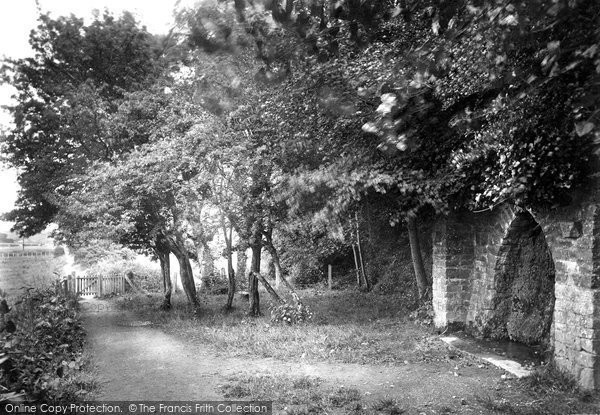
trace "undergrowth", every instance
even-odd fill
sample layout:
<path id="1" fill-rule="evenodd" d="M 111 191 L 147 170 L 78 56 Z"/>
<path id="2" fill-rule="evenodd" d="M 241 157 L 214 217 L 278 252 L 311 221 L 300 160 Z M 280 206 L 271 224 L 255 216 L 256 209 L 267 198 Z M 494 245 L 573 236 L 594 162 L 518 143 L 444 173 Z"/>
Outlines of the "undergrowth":
<path id="1" fill-rule="evenodd" d="M 82 353 L 85 334 L 79 319 L 77 299 L 71 296 L 65 296 L 57 286 L 45 289 L 29 289 L 23 297 L 15 303 L 10 311 L 4 315 L 4 329 L 0 335 L 0 342 L 2 346 L 0 374 L 0 402 L 20 401 L 50 402 L 55 403 L 66 402 L 70 403 L 84 401 L 94 386 L 94 378 L 81 369 L 88 364 L 88 358 Z"/>

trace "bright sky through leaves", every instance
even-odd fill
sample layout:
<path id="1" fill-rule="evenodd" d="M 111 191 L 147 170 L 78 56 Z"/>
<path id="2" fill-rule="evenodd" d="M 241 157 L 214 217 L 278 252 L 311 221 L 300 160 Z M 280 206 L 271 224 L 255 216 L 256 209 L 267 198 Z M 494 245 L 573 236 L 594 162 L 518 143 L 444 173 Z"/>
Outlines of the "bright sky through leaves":
<path id="1" fill-rule="evenodd" d="M 130 11 L 152 33 L 167 33 L 173 20 L 172 13 L 177 0 L 162 0 L 158 2 L 150 2 L 142 0 L 39 0 L 39 4 L 43 12 L 49 11 L 53 17 L 72 14 L 89 19 L 94 9 L 102 11 L 106 8 L 116 14 L 120 14 L 124 10 Z M 36 2 L 32 0 L 24 0 L 4 4 L 0 16 L 0 57 L 21 58 L 32 54 L 28 42 L 29 33 L 37 24 L 37 17 Z M 18 187 L 16 183 L 16 173 L 12 171 L 0 170 L 0 214 L 13 208 Z M 10 104 L 11 88 L 6 86 L 0 86 L 0 105 Z M 5 111 L 0 111 L 0 128 L 5 129 L 11 119 Z"/>

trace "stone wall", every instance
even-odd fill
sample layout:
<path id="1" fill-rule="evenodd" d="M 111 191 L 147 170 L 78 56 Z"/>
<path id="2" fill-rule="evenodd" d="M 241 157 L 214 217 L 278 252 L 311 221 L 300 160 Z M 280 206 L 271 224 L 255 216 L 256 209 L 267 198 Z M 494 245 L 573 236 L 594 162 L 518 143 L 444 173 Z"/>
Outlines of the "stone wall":
<path id="1" fill-rule="evenodd" d="M 433 232 L 433 266 L 432 270 L 433 286 L 433 304 L 435 315 L 435 326 L 445 326 L 466 321 L 470 306 L 471 291 L 474 287 L 474 281 L 472 275 L 474 260 L 473 226 L 462 216 L 456 216 L 444 221 L 438 221 Z"/>
<path id="2" fill-rule="evenodd" d="M 600 205 L 588 198 L 584 197 L 568 207 L 544 212 L 531 212 L 533 218 L 540 226 L 544 238 L 537 242 L 540 247 L 545 239 L 550 254 L 528 254 L 519 256 L 514 254 L 515 247 L 520 245 L 517 229 L 519 212 L 509 205 L 499 207 L 490 212 L 474 214 L 458 213 L 439 220 L 434 229 L 433 242 L 433 302 L 436 326 L 442 327 L 459 325 L 480 336 L 489 336 L 501 302 L 498 292 L 508 268 L 526 268 L 531 266 L 527 264 L 511 263 L 537 257 L 540 264 L 545 262 L 539 258 L 548 255 L 549 266 L 542 274 L 552 272 L 551 262 L 554 266 L 554 308 L 552 322 L 546 341 L 553 350 L 555 360 L 558 366 L 573 374 L 585 388 L 600 388 L 600 271 Z M 540 305 L 541 309 L 550 307 L 551 298 Z"/>

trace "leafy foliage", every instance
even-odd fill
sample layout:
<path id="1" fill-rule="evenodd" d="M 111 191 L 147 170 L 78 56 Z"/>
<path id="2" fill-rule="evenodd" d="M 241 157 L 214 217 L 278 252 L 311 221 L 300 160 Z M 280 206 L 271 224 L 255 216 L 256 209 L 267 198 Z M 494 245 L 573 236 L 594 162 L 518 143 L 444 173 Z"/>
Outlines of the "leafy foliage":
<path id="1" fill-rule="evenodd" d="M 155 40 L 144 30 L 139 28 L 131 14 L 127 13 L 118 18 L 106 13 L 87 26 L 75 16 L 53 19 L 46 15 L 40 15 L 40 24 L 30 37 L 30 44 L 35 54 L 33 58 L 6 61 L 2 73 L 2 82 L 9 83 L 17 89 L 16 104 L 12 109 L 15 127 L 3 138 L 2 144 L 8 163 L 19 170 L 19 183 L 21 187 L 16 208 L 5 217 L 16 222 L 15 229 L 25 236 L 30 236 L 44 229 L 60 209 L 56 197 L 71 193 L 75 184 L 72 179 L 86 169 L 95 160 L 109 160 L 143 142 L 143 134 L 134 135 L 112 134 L 113 124 L 110 117 L 118 111 L 121 101 L 127 93 L 146 87 L 151 83 L 158 71 L 159 64 Z"/>
<path id="2" fill-rule="evenodd" d="M 289 325 L 303 323 L 312 320 L 313 314 L 310 307 L 301 302 L 297 302 L 294 304 L 287 303 L 271 306 L 271 321 L 275 323 L 285 323 Z"/>
<path id="3" fill-rule="evenodd" d="M 3 357 L 8 357 L 9 367 L 5 362 L 2 367 L 1 380 L 4 389 L 17 394 L 24 394 L 26 399 L 48 402 L 77 402 L 85 399 L 91 385 L 78 384 L 77 374 L 84 363 L 82 352 L 84 332 L 79 319 L 76 299 L 60 294 L 59 288 L 57 286 L 44 290 L 29 290 L 25 296 L 16 303 L 6 318 L 15 321 L 16 331 L 2 333 L 0 339 L 3 351 Z"/>
<path id="4" fill-rule="evenodd" d="M 370 204 L 379 206 L 378 220 L 396 224 L 410 217 L 459 209 L 482 210 L 504 202 L 533 206 L 568 204 L 571 190 L 586 183 L 599 139 L 598 116 L 600 63 L 598 19 L 600 5 L 592 0 L 515 2 L 508 0 L 410 1 L 300 1 L 258 3 L 237 1 L 207 1 L 194 8 L 179 10 L 176 31 L 161 41 L 164 50 L 126 14 L 118 20 L 107 14 L 87 27 L 77 18 L 44 18 L 32 37 L 36 58 L 9 63 L 5 78 L 19 89 L 19 104 L 13 110 L 17 128 L 4 140 L 11 164 L 21 167 L 23 191 L 19 207 L 12 215 L 22 233 L 33 233 L 53 218 L 59 222 L 59 236 L 73 246 L 106 238 L 139 251 L 155 253 L 159 245 L 178 251 L 187 262 L 206 246 L 219 224 L 234 228 L 241 246 L 253 248 L 256 267 L 263 245 L 280 256 L 285 269 L 300 268 L 298 275 L 318 275 L 324 262 L 350 256 L 357 214 Z M 100 58 L 115 48 L 120 49 L 113 66 Z M 132 48 L 122 55 L 124 45 Z"/>

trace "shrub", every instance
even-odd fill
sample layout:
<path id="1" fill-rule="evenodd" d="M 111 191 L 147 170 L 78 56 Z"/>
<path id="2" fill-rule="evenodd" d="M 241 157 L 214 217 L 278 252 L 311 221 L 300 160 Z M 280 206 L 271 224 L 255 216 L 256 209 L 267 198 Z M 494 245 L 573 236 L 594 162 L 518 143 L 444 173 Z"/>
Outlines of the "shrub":
<path id="1" fill-rule="evenodd" d="M 427 301 L 422 303 L 419 307 L 410 314 L 410 318 L 417 324 L 424 326 L 432 326 L 434 319 L 434 315 L 433 306 L 431 301 Z"/>
<path id="2" fill-rule="evenodd" d="M 325 274 L 322 270 L 318 268 L 318 264 L 314 263 L 309 265 L 302 263 L 293 264 L 290 270 L 290 278 L 296 286 L 303 288 L 308 287 L 323 281 L 326 279 Z"/>
<path id="3" fill-rule="evenodd" d="M 212 273 L 202 279 L 202 284 L 201 289 L 208 294 L 215 295 L 226 294 L 228 291 L 228 282 L 227 277 L 223 277 L 214 273 Z"/>
<path id="4" fill-rule="evenodd" d="M 3 362 L 0 371 L 0 379 L 3 392 L 0 396 L 0 402 L 17 398 L 31 400 L 49 402 L 71 402 L 83 399 L 87 391 L 87 385 L 77 382 L 77 374 L 83 363 L 82 353 L 84 332 L 77 315 L 77 299 L 72 296 L 65 296 L 57 285 L 44 289 L 29 289 L 25 294 L 4 317 L 7 325 L 9 321 L 15 324 L 11 329 L 4 330 L 0 335 L 0 341 L 3 351 L 0 358 Z"/>
<path id="5" fill-rule="evenodd" d="M 275 323 L 284 322 L 288 324 L 296 324 L 312 320 L 313 314 L 309 307 L 301 302 L 296 302 L 295 306 L 289 303 L 277 305 L 271 307 L 271 321 Z"/>

